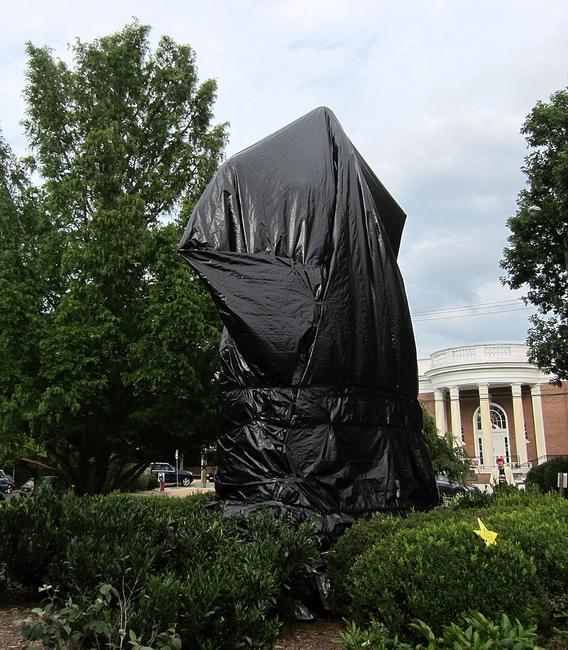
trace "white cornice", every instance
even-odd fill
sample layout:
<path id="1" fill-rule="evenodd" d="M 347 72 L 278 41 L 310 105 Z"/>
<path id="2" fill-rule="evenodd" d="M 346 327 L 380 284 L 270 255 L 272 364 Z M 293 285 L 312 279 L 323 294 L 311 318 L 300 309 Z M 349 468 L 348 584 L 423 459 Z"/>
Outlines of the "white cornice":
<path id="1" fill-rule="evenodd" d="M 418 363 L 419 371 L 420 393 L 429 393 L 436 389 L 446 388 L 450 386 L 474 387 L 480 384 L 500 385 L 519 384 L 536 384 L 549 382 L 550 378 L 529 362 L 527 357 L 528 347 L 522 344 L 484 344 L 449 348 L 435 352 L 426 358 L 420 359 Z"/>

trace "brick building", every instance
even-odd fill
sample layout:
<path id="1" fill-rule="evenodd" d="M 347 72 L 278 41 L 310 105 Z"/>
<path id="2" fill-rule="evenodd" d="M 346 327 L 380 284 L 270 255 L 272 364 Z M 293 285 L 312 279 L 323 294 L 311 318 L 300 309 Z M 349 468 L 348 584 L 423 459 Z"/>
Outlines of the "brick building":
<path id="1" fill-rule="evenodd" d="M 518 481 L 523 480 L 529 468 L 551 457 L 568 454 L 568 381 L 559 386 L 550 385 L 550 378 L 528 362 L 526 344 L 484 344 L 441 350 L 419 361 L 420 398 L 434 418 L 439 432 L 453 435 L 455 444 L 463 446 L 476 474 L 476 483 L 486 483 L 496 456 L 501 454 L 511 466 Z"/>

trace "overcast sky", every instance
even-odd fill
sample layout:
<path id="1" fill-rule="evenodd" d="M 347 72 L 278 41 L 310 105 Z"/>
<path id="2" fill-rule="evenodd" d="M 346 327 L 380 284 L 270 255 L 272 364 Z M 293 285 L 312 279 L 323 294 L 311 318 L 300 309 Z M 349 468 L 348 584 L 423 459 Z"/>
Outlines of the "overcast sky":
<path id="1" fill-rule="evenodd" d="M 408 215 L 399 258 L 414 322 L 419 356 L 447 347 L 488 342 L 524 342 L 529 311 L 513 299 L 520 297 L 501 286 L 499 262 L 507 237 L 506 219 L 515 212 L 516 197 L 525 182 L 520 170 L 526 150 L 520 127 L 535 102 L 568 85 L 568 2 L 564 0 L 419 0 L 397 1 L 291 0 L 287 1 L 101 0 L 94 2 L 3 0 L 0 28 L 0 129 L 16 153 L 24 153 L 22 91 L 25 84 L 25 41 L 52 47 L 56 55 L 70 61 L 69 45 L 77 36 L 84 42 L 119 30 L 134 17 L 151 26 L 154 43 L 164 33 L 195 48 L 201 77 L 218 79 L 217 121 L 230 121 L 229 156 L 322 104 L 333 109 L 345 131 Z M 428 312 L 469 305 L 485 305 L 477 310 Z"/>

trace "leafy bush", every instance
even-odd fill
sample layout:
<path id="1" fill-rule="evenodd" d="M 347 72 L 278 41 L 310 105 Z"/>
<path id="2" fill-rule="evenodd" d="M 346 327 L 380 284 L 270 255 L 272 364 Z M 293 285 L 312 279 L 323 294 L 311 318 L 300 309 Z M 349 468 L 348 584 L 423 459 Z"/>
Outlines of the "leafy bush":
<path id="1" fill-rule="evenodd" d="M 521 514 L 513 512 L 504 512 L 487 515 L 485 523 L 493 530 L 497 531 L 501 539 L 514 540 L 526 555 L 530 556 L 536 565 L 538 580 L 551 596 L 568 593 L 568 519 L 559 512 L 552 509 L 541 511 L 524 510 Z"/>
<path id="2" fill-rule="evenodd" d="M 544 650 L 537 645 L 536 625 L 524 627 L 518 620 L 514 623 L 504 614 L 497 623 L 477 613 L 464 617 L 464 625 L 451 624 L 443 627 L 442 636 L 438 637 L 427 624 L 419 620 L 409 625 L 418 638 L 422 638 L 427 644 L 420 643 L 413 645 L 400 641 L 398 636 L 391 636 L 386 628 L 374 619 L 369 628 L 365 630 L 352 623 L 341 636 L 340 643 L 345 650 L 355 650 L 362 647 L 372 650 L 453 650 L 457 648 L 481 650 L 493 649 L 498 650 L 527 650 L 531 649 Z"/>
<path id="3" fill-rule="evenodd" d="M 329 552 L 327 560 L 327 573 L 332 587 L 330 602 L 333 610 L 339 613 L 345 613 L 349 602 L 350 586 L 347 582 L 353 565 L 361 555 L 374 545 L 375 541 L 390 535 L 404 525 L 404 521 L 391 515 L 383 514 L 375 514 L 368 520 L 362 520 L 355 522 L 351 528 L 340 538 Z"/>
<path id="4" fill-rule="evenodd" d="M 568 473 L 568 457 L 559 457 L 547 461 L 531 468 L 527 475 L 526 484 L 536 486 L 543 492 L 557 491 L 557 473 Z"/>
<path id="5" fill-rule="evenodd" d="M 38 587 L 45 583 L 49 567 L 65 546 L 67 537 L 66 531 L 61 527 L 62 509 L 62 499 L 47 486 L 32 498 L 16 500 L 12 499 L 0 509 L 0 564 L 5 563 L 7 576 L 25 587 Z"/>
<path id="6" fill-rule="evenodd" d="M 458 501 L 448 508 L 439 508 L 427 513 L 413 513 L 404 519 L 378 514 L 367 521 L 359 521 L 340 539 L 330 551 L 328 561 L 328 573 L 332 587 L 331 601 L 336 611 L 343 615 L 347 610 L 352 587 L 349 582 L 350 572 L 358 557 L 380 542 L 401 530 L 416 530 L 437 525 L 447 525 L 457 522 L 467 523 L 472 530 L 477 527 L 477 517 L 481 518 L 500 533 L 499 541 L 505 537 L 516 542 L 535 562 L 539 579 L 551 594 L 556 594 L 567 588 L 566 577 L 568 573 L 566 566 L 567 546 L 561 539 L 568 539 L 568 500 L 560 498 L 556 495 L 541 495 L 530 489 L 526 492 L 516 491 L 489 496 L 475 495 Z"/>
<path id="7" fill-rule="evenodd" d="M 413 617 L 421 618 L 438 629 L 474 606 L 484 614 L 494 614 L 497 602 L 500 611 L 527 621 L 547 595 L 559 596 L 568 589 L 568 501 L 557 496 L 515 491 L 499 494 L 490 498 L 464 500 L 448 508 L 439 508 L 427 513 L 412 513 L 406 518 L 378 515 L 354 525 L 329 552 L 328 571 L 332 588 L 332 603 L 339 614 L 350 614 L 361 624 L 380 611 L 383 620 L 399 632 Z M 496 546 L 486 549 L 474 534 L 479 516 L 498 536 Z"/>
<path id="8" fill-rule="evenodd" d="M 132 489 L 135 491 L 148 491 L 156 489 L 159 485 L 159 481 L 155 475 L 150 473 L 142 473 L 136 480 L 136 482 Z"/>
<path id="9" fill-rule="evenodd" d="M 413 618 L 425 620 L 438 632 L 442 626 L 457 620 L 462 613 L 475 609 L 484 614 L 506 613 L 526 621 L 536 620 L 538 613 L 546 609 L 545 591 L 538 581 L 534 563 L 515 542 L 502 538 L 496 545 L 488 547 L 474 535 L 472 526 L 465 522 L 448 522 L 415 529 L 402 529 L 375 544 L 371 549 L 360 556 L 353 566 L 348 580 L 351 596 L 348 612 L 357 623 L 363 623 L 379 614 L 386 626 L 396 632 L 403 632 Z"/>
<path id="10" fill-rule="evenodd" d="M 356 650 L 364 648 L 370 650 L 409 650 L 411 646 L 399 640 L 398 635 L 392 636 L 386 627 L 380 622 L 375 619 L 371 619 L 369 626 L 365 629 L 352 622 L 347 622 L 347 629 L 340 634 L 340 638 L 336 643 L 346 650 Z"/>
<path id="11" fill-rule="evenodd" d="M 51 495 L 10 502 L 0 513 L 0 521 L 12 551 L 4 554 L 8 574 L 19 580 L 23 575 L 29 584 L 48 583 L 60 588 L 61 599 L 49 603 L 49 614 L 41 631 L 42 638 L 55 638 L 69 632 L 58 628 L 68 626 L 82 639 L 93 629 L 91 623 L 84 629 L 85 621 L 107 621 L 97 641 L 102 643 L 123 603 L 128 602 L 129 629 L 137 639 L 161 638 L 174 628 L 185 645 L 198 648 L 234 648 L 247 643 L 256 647 L 270 643 L 280 628 L 279 616 L 285 616 L 294 610 L 299 595 L 304 588 L 316 559 L 312 527 L 306 524 L 298 525 L 263 512 L 246 521 L 238 517 L 224 518 L 222 513 L 204 508 L 208 497 L 169 499 L 115 494 L 107 496 L 83 497 L 67 494 L 61 498 Z M 18 542 L 19 532 L 12 523 L 25 524 L 28 537 L 25 546 Z M 100 592 L 100 584 L 109 585 L 111 598 L 105 601 Z M 36 544 L 49 544 L 50 553 L 46 553 Z M 36 552 L 39 559 L 31 564 Z"/>
<path id="12" fill-rule="evenodd" d="M 174 627 L 160 633 L 155 629 L 147 639 L 141 639 L 130 626 L 130 609 L 133 604 L 129 595 L 120 593 L 109 584 L 101 585 L 92 599 L 82 598 L 79 604 L 69 597 L 65 603 L 59 599 L 57 591 L 47 587 L 42 590 L 47 592 L 48 598 L 43 607 L 33 608 L 34 617 L 25 620 L 21 631 L 24 638 L 32 642 L 41 642 L 45 648 L 66 648 L 70 650 L 90 647 L 115 649 L 124 648 L 127 640 L 131 648 L 143 650 L 153 647 L 157 650 L 181 650 L 181 640 Z"/>
<path id="13" fill-rule="evenodd" d="M 456 447 L 451 439 L 451 434 L 445 435 L 440 435 L 434 419 L 429 413 L 424 404 L 422 404 L 423 418 L 423 431 L 435 474 L 446 474 L 450 480 L 458 482 L 465 482 L 472 474 L 469 461 L 462 447 Z"/>

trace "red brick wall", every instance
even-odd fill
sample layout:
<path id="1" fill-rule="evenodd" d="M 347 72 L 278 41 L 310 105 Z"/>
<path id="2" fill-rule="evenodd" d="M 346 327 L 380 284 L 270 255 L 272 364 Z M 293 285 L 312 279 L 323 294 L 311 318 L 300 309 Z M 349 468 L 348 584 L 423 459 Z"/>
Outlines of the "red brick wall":
<path id="1" fill-rule="evenodd" d="M 418 395 L 418 398 L 424 405 L 429 414 L 435 419 L 435 409 L 434 392 L 430 393 L 422 393 Z"/>
<path id="2" fill-rule="evenodd" d="M 472 458 L 476 458 L 473 428 L 473 414 L 479 403 L 478 391 L 467 389 L 460 389 L 460 411 L 465 443 L 465 451 L 468 457 Z"/>
<path id="3" fill-rule="evenodd" d="M 563 382 L 561 386 L 554 386 L 549 384 L 541 386 L 543 415 L 547 455 L 568 455 L 568 382 Z"/>

